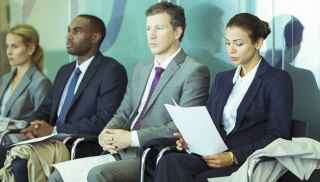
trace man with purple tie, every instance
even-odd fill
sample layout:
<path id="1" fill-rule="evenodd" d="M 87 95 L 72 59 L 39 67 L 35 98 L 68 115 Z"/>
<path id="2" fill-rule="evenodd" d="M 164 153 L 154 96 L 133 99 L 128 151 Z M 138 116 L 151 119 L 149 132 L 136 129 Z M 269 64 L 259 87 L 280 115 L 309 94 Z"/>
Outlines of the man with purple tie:
<path id="1" fill-rule="evenodd" d="M 103 131 L 99 134 L 99 143 L 104 150 L 116 157 L 113 161 L 108 161 L 101 165 L 96 166 L 89 164 L 85 166 L 90 168 L 89 174 L 83 177 L 82 181 L 98 181 L 111 182 L 124 181 L 129 182 L 138 181 L 139 175 L 139 163 L 138 147 L 143 145 L 147 142 L 152 139 L 163 137 L 172 137 L 177 130 L 163 104 L 171 104 L 174 99 L 180 106 L 188 106 L 205 105 L 208 95 L 210 77 L 208 68 L 198 63 L 188 56 L 179 45 L 183 37 L 185 26 L 185 18 L 183 8 L 171 3 L 165 2 L 161 2 L 150 7 L 146 12 L 147 21 L 146 26 L 147 37 L 149 46 L 154 58 L 152 61 L 145 63 L 140 63 L 136 65 L 124 98 L 119 108 L 114 116 L 108 123 Z M 63 181 L 61 176 L 57 171 L 50 177 L 49 181 Z M 76 179 L 80 180 L 77 176 L 84 174 L 82 171 L 72 171 Z M 59 171 L 62 175 L 64 171 Z M 72 161 L 68 163 L 72 165 Z"/>

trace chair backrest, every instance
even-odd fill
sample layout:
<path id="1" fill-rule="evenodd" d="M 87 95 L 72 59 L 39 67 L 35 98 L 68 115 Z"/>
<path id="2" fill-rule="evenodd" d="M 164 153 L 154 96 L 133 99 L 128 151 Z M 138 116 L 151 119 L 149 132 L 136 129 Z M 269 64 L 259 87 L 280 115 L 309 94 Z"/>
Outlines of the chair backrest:
<path id="1" fill-rule="evenodd" d="M 292 124 L 291 133 L 292 137 L 306 137 L 308 134 L 308 123 L 304 121 L 296 120 L 292 120 Z"/>

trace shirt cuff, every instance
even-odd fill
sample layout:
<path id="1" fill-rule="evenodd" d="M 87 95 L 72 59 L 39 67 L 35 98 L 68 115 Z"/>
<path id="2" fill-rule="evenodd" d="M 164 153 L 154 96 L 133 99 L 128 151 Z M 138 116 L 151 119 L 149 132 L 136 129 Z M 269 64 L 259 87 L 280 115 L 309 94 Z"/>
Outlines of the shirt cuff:
<path id="1" fill-rule="evenodd" d="M 132 140 L 131 145 L 133 147 L 139 147 L 140 145 L 140 144 L 137 131 L 131 131 L 131 142 Z"/>
<path id="2" fill-rule="evenodd" d="M 58 134 L 57 127 L 55 125 L 52 132 L 52 134 Z"/>

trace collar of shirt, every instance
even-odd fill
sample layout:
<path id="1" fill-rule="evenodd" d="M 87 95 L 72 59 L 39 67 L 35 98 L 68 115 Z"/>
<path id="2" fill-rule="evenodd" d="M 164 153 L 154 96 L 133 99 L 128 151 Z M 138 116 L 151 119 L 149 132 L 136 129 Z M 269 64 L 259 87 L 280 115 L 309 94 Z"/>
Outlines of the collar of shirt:
<path id="1" fill-rule="evenodd" d="M 249 80 L 253 80 L 254 77 L 256 73 L 262 59 L 261 57 L 257 65 L 243 77 L 240 76 L 241 65 L 238 66 L 233 78 L 233 84 L 235 84 L 238 80 L 242 79 L 247 80 L 247 79 Z"/>
<path id="2" fill-rule="evenodd" d="M 154 60 L 154 67 L 153 65 L 154 69 L 156 67 L 160 67 L 164 69 L 166 69 L 173 59 L 181 50 L 181 48 L 179 48 L 179 49 L 165 60 L 160 64 L 157 60 Z"/>
<path id="3" fill-rule="evenodd" d="M 93 56 L 89 58 L 81 64 L 80 65 L 78 61 L 76 61 L 76 65 L 75 69 L 79 68 L 81 72 L 81 74 L 85 73 L 89 66 L 92 61 L 93 61 L 94 57 L 95 56 Z"/>

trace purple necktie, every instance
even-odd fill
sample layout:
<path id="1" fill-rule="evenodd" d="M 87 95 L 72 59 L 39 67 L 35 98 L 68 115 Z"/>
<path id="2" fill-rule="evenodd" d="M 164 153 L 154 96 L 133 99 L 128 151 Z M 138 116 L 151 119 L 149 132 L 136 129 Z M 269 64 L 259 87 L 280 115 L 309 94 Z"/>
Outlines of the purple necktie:
<path id="1" fill-rule="evenodd" d="M 143 108 L 140 115 L 139 116 L 135 124 L 134 125 L 133 129 L 139 129 L 141 126 L 142 122 L 141 122 L 145 114 L 146 109 L 148 105 L 148 103 L 157 85 L 160 80 L 161 75 L 164 70 L 163 68 L 159 67 L 155 67 L 155 76 L 152 82 L 148 96 L 144 106 L 143 107 Z"/>

